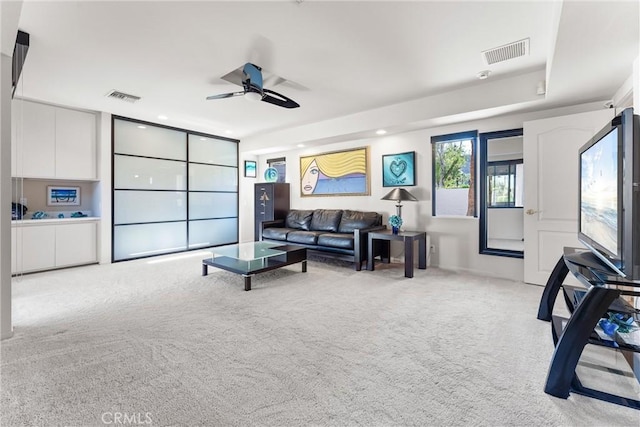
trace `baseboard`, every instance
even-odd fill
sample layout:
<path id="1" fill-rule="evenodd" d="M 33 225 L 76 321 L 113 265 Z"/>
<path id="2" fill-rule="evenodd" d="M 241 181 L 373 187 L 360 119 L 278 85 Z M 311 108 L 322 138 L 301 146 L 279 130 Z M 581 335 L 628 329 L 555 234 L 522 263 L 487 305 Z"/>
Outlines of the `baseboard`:
<path id="1" fill-rule="evenodd" d="M 442 270 L 454 272 L 459 273 L 465 273 L 474 275 L 478 276 L 487 277 L 505 280 L 510 280 L 516 282 L 520 282 L 524 283 L 523 278 L 517 278 L 496 274 L 482 270 L 473 269 L 469 268 L 451 267 L 446 266 L 442 267 L 438 265 L 434 265 L 433 268 L 438 268 Z"/>

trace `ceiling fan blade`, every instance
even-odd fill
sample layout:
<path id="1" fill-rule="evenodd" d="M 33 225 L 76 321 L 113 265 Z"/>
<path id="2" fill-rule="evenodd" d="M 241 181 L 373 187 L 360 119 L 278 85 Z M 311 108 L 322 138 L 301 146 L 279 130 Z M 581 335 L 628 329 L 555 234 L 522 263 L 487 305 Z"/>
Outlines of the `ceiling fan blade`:
<path id="1" fill-rule="evenodd" d="M 213 95 L 206 97 L 206 100 L 221 99 L 228 98 L 236 96 L 241 96 L 245 94 L 244 90 L 243 92 L 224 93 L 226 94 Z"/>
<path id="2" fill-rule="evenodd" d="M 296 108 L 301 106 L 298 103 L 287 97 L 283 95 L 273 91 L 267 89 L 263 89 L 264 97 L 263 95 L 262 101 L 270 103 L 281 107 L 288 108 Z"/>
<path id="3" fill-rule="evenodd" d="M 284 87 L 290 88 L 301 91 L 308 91 L 308 88 L 300 84 L 284 78 L 273 74 L 265 74 L 263 69 L 263 83 L 265 87 L 273 87 L 281 85 Z"/>
<path id="4" fill-rule="evenodd" d="M 240 86 L 244 85 L 243 84 L 244 74 L 242 68 L 242 67 L 235 69 L 219 78 L 233 84 Z M 212 82 L 215 83 L 219 83 L 217 82 Z"/>

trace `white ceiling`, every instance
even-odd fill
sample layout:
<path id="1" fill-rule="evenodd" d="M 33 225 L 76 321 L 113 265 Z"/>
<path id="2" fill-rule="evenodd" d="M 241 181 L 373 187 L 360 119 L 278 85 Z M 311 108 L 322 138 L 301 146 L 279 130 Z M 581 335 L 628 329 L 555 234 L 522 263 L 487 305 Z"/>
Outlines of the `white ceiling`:
<path id="1" fill-rule="evenodd" d="M 19 27 L 32 37 L 17 96 L 56 104 L 106 112 L 239 139 L 260 148 L 315 141 L 326 142 L 362 136 L 382 125 L 394 132 L 517 111 L 541 109 L 609 99 L 631 77 L 633 61 L 639 56 L 639 2 L 525 1 L 424 1 L 260 1 L 256 2 L 184 1 L 24 1 Z M 307 89 L 285 83 L 272 88 L 301 103 L 301 108 L 290 110 L 240 97 L 206 101 L 206 96 L 240 89 L 220 77 L 250 61 Z M 529 37 L 531 55 L 488 66 L 483 64 L 480 52 Z M 104 97 L 112 88 L 141 97 L 134 105 Z M 538 83 L 546 80 L 547 95 L 536 94 Z M 492 72 L 487 80 L 478 80 L 475 75 L 484 69 Z"/>

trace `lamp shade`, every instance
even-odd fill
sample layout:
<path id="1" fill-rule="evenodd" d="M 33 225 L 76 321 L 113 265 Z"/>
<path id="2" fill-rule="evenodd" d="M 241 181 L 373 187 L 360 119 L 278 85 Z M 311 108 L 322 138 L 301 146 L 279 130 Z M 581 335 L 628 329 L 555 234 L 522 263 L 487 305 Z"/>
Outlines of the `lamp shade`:
<path id="1" fill-rule="evenodd" d="M 419 200 L 406 190 L 401 188 L 395 188 L 383 197 L 382 196 L 381 200 L 404 201 L 417 201 Z"/>

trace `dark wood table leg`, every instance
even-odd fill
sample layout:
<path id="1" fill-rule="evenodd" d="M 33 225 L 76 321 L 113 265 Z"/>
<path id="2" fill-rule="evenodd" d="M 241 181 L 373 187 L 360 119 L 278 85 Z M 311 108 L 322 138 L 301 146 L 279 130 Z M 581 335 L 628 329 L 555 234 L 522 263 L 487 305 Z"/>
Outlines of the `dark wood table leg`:
<path id="1" fill-rule="evenodd" d="M 413 263 L 414 261 L 413 256 L 413 252 L 414 240 L 411 238 L 405 237 L 404 241 L 405 243 L 405 277 L 413 278 L 413 268 L 414 270 Z"/>
<path id="2" fill-rule="evenodd" d="M 569 271 L 569 270 L 564 260 L 564 256 L 561 256 L 559 260 L 556 264 L 545 286 L 539 305 L 537 319 L 542 320 L 551 321 L 553 308 L 558 292 L 566 277 Z"/>
<path id="3" fill-rule="evenodd" d="M 246 291 L 250 291 L 251 289 L 251 275 L 247 275 L 243 274 L 242 276 L 244 279 L 244 290 Z"/>
<path id="4" fill-rule="evenodd" d="M 368 238 L 368 242 L 367 265 L 367 270 L 372 271 L 375 269 L 373 255 L 373 248 L 374 240 L 369 234 Z"/>
<path id="5" fill-rule="evenodd" d="M 382 240 L 378 242 L 382 246 L 381 253 L 381 259 L 382 263 L 389 264 L 391 260 L 390 259 L 390 247 L 391 242 L 388 240 Z"/>
<path id="6" fill-rule="evenodd" d="M 303 260 L 302 263 L 302 272 L 305 273 L 307 272 L 307 260 Z"/>
<path id="7" fill-rule="evenodd" d="M 208 275 L 208 265 L 203 263 L 202 266 L 202 276 L 204 276 Z"/>
<path id="8" fill-rule="evenodd" d="M 419 268 L 422 269 L 426 269 L 427 267 L 427 263 L 426 259 L 427 259 L 426 237 L 427 236 L 422 236 L 419 240 L 418 244 L 419 246 Z"/>

